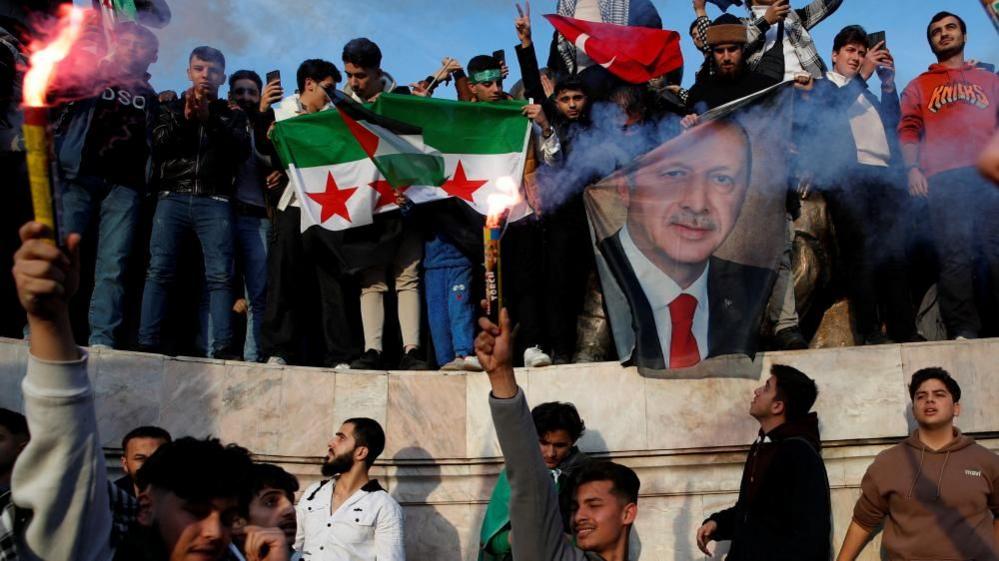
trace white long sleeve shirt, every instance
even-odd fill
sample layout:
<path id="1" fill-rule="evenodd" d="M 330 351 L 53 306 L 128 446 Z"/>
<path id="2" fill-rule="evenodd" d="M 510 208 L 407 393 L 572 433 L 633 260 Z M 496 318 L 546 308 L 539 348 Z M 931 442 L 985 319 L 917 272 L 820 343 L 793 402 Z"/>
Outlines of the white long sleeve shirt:
<path id="1" fill-rule="evenodd" d="M 400 505 L 374 480 L 357 491 L 333 512 L 331 510 L 335 480 L 325 480 L 312 485 L 305 490 L 296 508 L 298 528 L 294 548 L 301 552 L 303 561 L 404 561 L 403 514 Z"/>
<path id="2" fill-rule="evenodd" d="M 12 500 L 17 507 L 32 512 L 25 528 L 21 529 L 19 558 L 24 561 L 109 561 L 113 554 L 110 542 L 112 523 L 103 450 L 98 435 L 93 391 L 87 373 L 87 355 L 81 352 L 80 360 L 65 362 L 44 361 L 29 355 L 27 374 L 22 383 L 26 416 L 32 438 L 15 463 L 12 482 Z"/>

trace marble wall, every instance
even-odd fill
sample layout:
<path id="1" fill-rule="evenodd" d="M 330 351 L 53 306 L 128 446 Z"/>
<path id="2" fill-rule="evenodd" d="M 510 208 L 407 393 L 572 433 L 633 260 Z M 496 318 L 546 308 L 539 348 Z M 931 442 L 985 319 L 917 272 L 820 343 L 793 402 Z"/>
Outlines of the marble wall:
<path id="1" fill-rule="evenodd" d="M 824 454 L 833 490 L 835 544 L 846 531 L 863 472 L 878 452 L 907 434 L 913 425 L 905 385 L 912 372 L 927 365 L 947 367 L 965 388 L 960 426 L 994 449 L 999 448 L 999 377 L 994 373 L 999 340 L 974 341 L 815 350 L 760 355 L 754 360 L 718 361 L 683 379 L 643 378 L 634 369 L 608 363 L 518 371 L 518 378 L 532 405 L 553 400 L 574 402 L 589 427 L 579 444 L 585 450 L 633 466 L 642 480 L 641 514 L 635 528 L 634 560 L 704 559 L 694 543 L 694 531 L 708 514 L 735 503 L 746 448 L 758 429 L 747 413 L 752 392 L 774 362 L 796 366 L 817 380 L 821 393 L 816 405 L 826 446 Z M 322 369 L 260 365 L 113 351 L 92 353 L 88 368 L 96 389 L 100 435 L 110 459 L 117 455 L 120 439 L 132 426 L 157 423 L 177 435 L 214 436 L 246 446 L 263 460 L 279 463 L 307 483 L 315 479 L 327 440 L 345 418 L 366 415 L 384 424 L 388 445 L 374 472 L 405 508 L 408 557 L 412 560 L 475 560 L 479 528 L 494 481 L 502 465 L 487 402 L 489 382 L 484 374 L 387 372 L 335 372 Z M 21 410 L 20 382 L 27 355 L 22 342 L 0 339 L 0 406 Z M 865 560 L 879 559 L 877 544 L 866 549 Z"/>

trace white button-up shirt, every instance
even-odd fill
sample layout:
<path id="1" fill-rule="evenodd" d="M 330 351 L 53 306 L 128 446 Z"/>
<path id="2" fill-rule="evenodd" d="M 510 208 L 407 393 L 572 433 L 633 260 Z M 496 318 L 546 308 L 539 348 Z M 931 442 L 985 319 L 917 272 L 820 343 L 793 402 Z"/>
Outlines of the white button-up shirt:
<path id="1" fill-rule="evenodd" d="M 669 369 L 672 328 L 669 304 L 682 294 L 688 294 L 698 300 L 694 315 L 692 329 L 698 348 L 701 360 L 705 359 L 708 353 L 709 304 L 708 297 L 708 272 L 711 265 L 706 265 L 701 275 L 688 288 L 683 289 L 670 277 L 649 260 L 634 243 L 626 227 L 621 229 L 620 241 L 625 254 L 651 307 L 666 366 Z"/>
<path id="2" fill-rule="evenodd" d="M 312 485 L 305 490 L 296 508 L 298 526 L 294 550 L 301 551 L 303 561 L 404 561 L 403 514 L 400 506 L 375 480 L 359 489 L 331 513 L 335 480 L 326 480 Z"/>

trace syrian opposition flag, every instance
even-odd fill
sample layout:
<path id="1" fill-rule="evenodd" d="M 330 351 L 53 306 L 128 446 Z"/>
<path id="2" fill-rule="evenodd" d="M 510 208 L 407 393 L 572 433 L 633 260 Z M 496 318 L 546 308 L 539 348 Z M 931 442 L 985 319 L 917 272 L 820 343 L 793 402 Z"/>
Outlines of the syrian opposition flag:
<path id="1" fill-rule="evenodd" d="M 272 138 L 303 210 L 303 228 L 314 225 L 335 231 L 371 224 L 374 214 L 396 210 L 396 193 L 402 190 L 408 199 L 417 204 L 453 197 L 460 199 L 482 214 L 487 213 L 487 197 L 498 191 L 497 182 L 506 179 L 521 185 L 530 129 L 530 122 L 521 115 L 522 102 L 470 103 L 385 93 L 374 103 L 363 107 L 340 104 L 336 109 L 300 116 L 277 122 Z"/>
<path id="2" fill-rule="evenodd" d="M 652 79 L 666 74 L 683 66 L 679 34 L 674 31 L 587 21 L 556 15 L 544 15 L 547 20 L 571 43 L 584 52 L 595 62 L 625 81 L 635 84 L 645 83 Z"/>

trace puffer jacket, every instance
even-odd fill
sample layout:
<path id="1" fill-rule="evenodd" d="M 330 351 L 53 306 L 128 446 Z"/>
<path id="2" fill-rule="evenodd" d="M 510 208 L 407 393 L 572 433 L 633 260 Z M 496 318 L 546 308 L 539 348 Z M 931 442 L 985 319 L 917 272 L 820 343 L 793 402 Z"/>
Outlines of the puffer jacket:
<path id="1" fill-rule="evenodd" d="M 250 141 L 245 112 L 231 109 L 225 100 L 213 100 L 209 106 L 209 118 L 203 124 L 195 119 L 187 120 L 184 116 L 185 100 L 181 98 L 162 106 L 153 133 L 153 148 L 158 170 L 160 190 L 206 196 L 231 197 L 233 193 L 233 180 L 237 165 L 245 161 L 250 151 Z"/>

